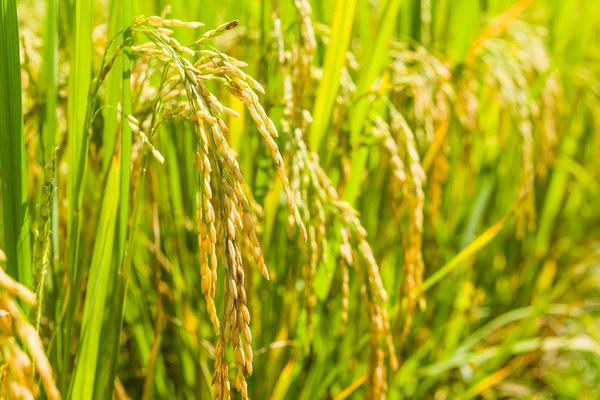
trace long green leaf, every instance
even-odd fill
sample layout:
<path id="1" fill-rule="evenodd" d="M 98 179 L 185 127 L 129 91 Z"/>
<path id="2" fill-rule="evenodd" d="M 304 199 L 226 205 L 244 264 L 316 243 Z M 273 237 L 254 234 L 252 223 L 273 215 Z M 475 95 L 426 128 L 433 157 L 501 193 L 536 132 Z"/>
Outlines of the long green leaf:
<path id="1" fill-rule="evenodd" d="M 370 100 L 364 96 L 371 87 L 387 63 L 388 57 L 387 52 L 390 41 L 394 34 L 396 26 L 398 12 L 403 0 L 390 0 L 387 4 L 381 15 L 379 27 L 373 48 L 368 59 L 368 63 L 365 68 L 365 71 L 361 73 L 359 81 L 357 85 L 357 102 L 353 110 L 351 122 L 351 140 L 356 149 L 353 158 L 349 181 L 344 193 L 344 199 L 351 204 L 355 202 L 358 195 L 364 169 L 366 165 L 368 154 L 368 147 L 358 146 L 359 139 L 370 107 Z"/>
<path id="2" fill-rule="evenodd" d="M 342 69 L 345 64 L 346 55 L 352 34 L 352 29 L 357 0 L 337 0 L 332 27 L 330 42 L 328 46 L 323 69 L 323 78 L 321 79 L 313 109 L 313 122 L 311 126 L 310 137 L 310 143 L 312 148 L 317 152 L 321 145 L 327 129 L 335 98 L 340 85 L 340 78 Z"/>
<path id="3" fill-rule="evenodd" d="M 78 349 L 73 376 L 69 390 L 69 398 L 85 400 L 94 398 L 93 391 L 96 380 L 101 379 L 96 372 L 100 364 L 104 363 L 108 354 L 101 354 L 99 350 L 104 339 L 101 334 L 110 308 L 106 306 L 110 303 L 109 292 L 113 285 L 111 281 L 111 269 L 115 267 L 113 260 L 114 237 L 117 214 L 119 191 L 112 188 L 118 187 L 118 168 L 115 164 L 108 176 L 98 229 L 87 283 L 86 296 L 81 333 L 81 342 Z"/>
<path id="4" fill-rule="evenodd" d="M 16 5 L 15 0 L 3 0 L 0 4 L 0 87 L 0 170 L 1 174 L 5 240 L 6 240 L 7 272 L 20 282 L 26 285 L 31 285 L 31 267 L 32 259 L 30 233 L 28 217 L 27 188 L 26 174 L 27 174 L 22 112 L 19 46 L 19 40 Z"/>
<path id="5" fill-rule="evenodd" d="M 44 145 L 46 163 L 53 156 L 55 147 L 57 143 L 57 138 L 58 120 L 57 116 L 58 104 L 58 35 L 58 0 L 47 0 L 46 5 L 46 21 L 44 43 L 43 74 L 46 87 L 46 92 L 45 96 L 46 102 L 42 133 L 43 133 L 42 141 Z M 58 268 L 59 240 L 58 213 L 58 198 L 56 189 L 52 195 L 51 235 L 52 245 L 52 250 L 54 255 L 53 266 L 56 272 Z M 56 169 L 54 175 L 55 183 L 57 180 Z M 54 282 L 53 286 L 58 286 Z"/>
<path id="6" fill-rule="evenodd" d="M 80 284 L 85 271 L 81 264 L 80 253 L 81 231 L 83 219 L 83 191 L 88 155 L 89 140 L 86 123 L 91 106 L 89 96 L 92 62 L 92 43 L 91 36 L 92 26 L 93 4 L 90 0 L 75 0 L 75 26 L 72 39 L 74 45 L 70 79 L 69 116 L 69 145 L 68 200 L 69 204 L 67 220 L 68 230 L 68 269 L 71 277 L 67 292 L 66 304 L 61 311 L 65 314 L 61 335 L 58 342 L 59 350 L 62 355 L 62 362 L 59 366 L 59 387 L 63 393 L 67 389 L 69 376 L 73 327 Z"/>
<path id="7" fill-rule="evenodd" d="M 128 252 L 127 245 L 129 240 L 133 241 L 136 219 L 132 218 L 131 226 L 128 227 L 129 219 L 129 198 L 131 175 L 132 132 L 127 122 L 126 115 L 131 114 L 131 85 L 130 80 L 132 33 L 130 24 L 133 18 L 133 6 L 131 2 L 123 2 L 120 17 L 121 27 L 123 31 L 122 42 L 124 53 L 121 66 L 122 80 L 121 102 L 122 112 L 121 124 L 120 175 L 119 179 L 120 193 L 117 222 L 115 271 L 116 287 L 113 297 L 111 307 L 114 311 L 107 326 L 109 329 L 106 350 L 111 354 L 111 358 L 106 366 L 106 370 L 102 369 L 102 374 L 107 376 L 107 381 L 98 386 L 96 392 L 103 393 L 105 398 L 111 398 L 113 390 L 119 351 L 124 309 L 131 261 L 127 256 Z M 146 165 L 147 155 L 144 159 L 144 165 Z M 140 181 L 144 179 L 142 174 Z"/>

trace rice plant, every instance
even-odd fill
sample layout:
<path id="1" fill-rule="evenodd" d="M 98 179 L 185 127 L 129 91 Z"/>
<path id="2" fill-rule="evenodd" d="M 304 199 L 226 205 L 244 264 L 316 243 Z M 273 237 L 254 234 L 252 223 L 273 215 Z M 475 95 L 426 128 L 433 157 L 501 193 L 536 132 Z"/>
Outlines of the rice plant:
<path id="1" fill-rule="evenodd" d="M 600 202 L 600 5 L 588 1 L 528 0 L 451 1 L 383 0 L 121 1 L 0 0 L 0 395 L 3 399 L 458 399 L 537 398 L 594 399 L 600 397 Z"/>

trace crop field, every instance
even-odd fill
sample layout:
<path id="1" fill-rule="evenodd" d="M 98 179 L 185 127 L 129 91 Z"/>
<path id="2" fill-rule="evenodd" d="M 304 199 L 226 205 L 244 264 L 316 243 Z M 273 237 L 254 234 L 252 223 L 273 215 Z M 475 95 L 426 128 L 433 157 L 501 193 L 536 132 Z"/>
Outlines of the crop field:
<path id="1" fill-rule="evenodd" d="M 264 399 L 268 400 L 419 399 L 600 399 L 600 2 L 593 0 L 0 0 L 0 399 Z"/>

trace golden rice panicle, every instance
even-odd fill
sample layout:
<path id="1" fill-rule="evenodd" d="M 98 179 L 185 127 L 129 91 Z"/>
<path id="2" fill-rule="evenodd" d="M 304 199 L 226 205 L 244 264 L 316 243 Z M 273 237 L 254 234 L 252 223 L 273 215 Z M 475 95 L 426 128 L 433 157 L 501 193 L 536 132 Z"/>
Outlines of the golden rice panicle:
<path id="1" fill-rule="evenodd" d="M 305 241 L 307 240 L 307 232 L 290 188 L 288 179 L 284 170 L 284 162 L 277 145 L 271 136 L 278 136 L 276 128 L 271 119 L 267 117 L 263 108 L 260 104 L 256 95 L 247 85 L 240 81 L 232 80 L 226 87 L 237 97 L 242 100 L 247 108 L 256 124 L 257 128 L 265 140 L 272 154 L 272 157 L 285 193 L 289 208 L 298 226 Z"/>
<path id="2" fill-rule="evenodd" d="M 387 391 L 386 374 L 385 354 L 382 344 L 382 340 L 385 336 L 390 334 L 389 329 L 389 321 L 387 321 L 387 314 L 382 314 L 382 302 L 377 293 L 377 288 L 372 283 L 368 272 L 364 275 L 355 264 L 355 271 L 361 282 L 361 293 L 365 301 L 368 315 L 369 315 L 369 336 L 370 358 L 367 374 L 367 393 L 366 398 L 371 399 L 384 399 Z M 390 356 L 395 357 L 393 348 L 390 349 Z"/>
<path id="3" fill-rule="evenodd" d="M 391 135 L 388 125 L 383 120 L 381 117 L 377 117 L 375 123 L 374 132 L 376 136 L 380 136 L 383 140 L 383 146 L 389 153 L 391 158 L 390 159 L 393 172 L 393 177 L 392 184 L 396 185 L 396 189 L 397 193 L 402 193 L 401 186 L 406 183 L 406 176 L 405 167 L 400 154 L 398 146 Z"/>
<path id="4" fill-rule="evenodd" d="M 252 338 L 249 326 L 250 318 L 247 307 L 247 299 L 244 284 L 244 275 L 241 252 L 236 239 L 236 220 L 240 220 L 235 205 L 235 197 L 226 195 L 222 210 L 226 221 L 223 228 L 226 275 L 225 280 L 225 307 L 223 319 L 224 323 L 223 339 L 227 342 L 231 342 L 235 363 L 237 367 L 236 388 L 241 394 L 243 400 L 248 398 L 245 376 L 251 375 L 253 370 L 253 352 L 251 346 Z M 224 179 L 225 193 L 230 193 L 225 180 Z"/>
<path id="5" fill-rule="evenodd" d="M 199 22 L 191 21 L 193 22 L 186 22 L 175 19 L 167 19 L 160 16 L 151 16 L 146 18 L 142 15 L 134 18 L 134 25 L 141 25 L 143 24 L 152 27 L 168 26 L 173 27 L 180 27 L 196 29 L 205 25 Z"/>
<path id="6" fill-rule="evenodd" d="M 286 153 L 291 155 L 291 167 L 290 175 L 292 192 L 296 194 L 297 204 L 303 204 L 302 211 L 303 219 L 311 221 L 308 233 L 308 250 L 306 256 L 301 259 L 301 274 L 304 286 L 304 306 L 306 311 L 307 323 L 306 345 L 309 346 L 312 339 L 313 330 L 314 310 L 317 303 L 316 284 L 317 269 L 320 262 L 326 263 L 327 245 L 325 208 L 323 203 L 324 195 L 317 192 L 322 192 L 314 175 L 306 145 L 302 138 L 302 129 L 296 128 L 290 131 L 292 124 L 305 124 L 311 117 L 305 114 L 301 114 L 292 119 L 286 119 L 282 120 L 282 126 L 288 137 Z M 294 116 L 294 111 L 286 107 L 287 116 Z M 317 191 L 316 196 L 309 196 L 309 192 Z"/>
<path id="7" fill-rule="evenodd" d="M 379 337 L 378 346 L 381 347 L 381 342 L 384 337 L 388 348 L 391 366 L 395 371 L 398 367 L 398 362 L 395 355 L 395 350 L 391 336 L 391 329 L 387 311 L 385 307 L 388 297 L 382 282 L 379 267 L 373 255 L 372 250 L 366 239 L 366 232 L 357 217 L 353 216 L 350 223 L 354 230 L 355 240 L 359 243 L 358 248 L 358 252 L 366 265 L 366 273 L 367 277 L 364 283 L 368 305 L 371 309 L 372 319 L 372 327 Z"/>
<path id="8" fill-rule="evenodd" d="M 534 129 L 533 122 L 539 111 L 539 105 L 528 95 L 532 90 L 532 79 L 535 76 L 535 82 L 542 82 L 542 78 L 552 83 L 551 62 L 541 33 L 522 21 L 518 21 L 507 30 L 506 35 L 493 41 L 486 41 L 481 48 L 482 57 L 478 60 L 486 70 L 490 80 L 497 89 L 497 100 L 501 105 L 501 110 L 509 115 L 515 122 L 516 130 L 521 136 L 522 170 L 522 182 L 521 187 L 522 205 L 517 211 L 517 238 L 523 238 L 526 232 L 535 230 L 536 219 L 534 173 L 535 175 L 536 161 L 544 174 L 544 165 L 553 153 L 552 144 L 553 133 L 550 133 L 548 147 L 543 139 L 536 141 L 542 145 L 536 156 L 534 145 L 534 132 L 544 135 L 542 127 Z M 541 100 L 543 106 L 545 100 L 542 87 Z M 555 129 L 550 124 L 551 132 Z M 518 34 L 515 26 L 519 27 Z"/>
<path id="9" fill-rule="evenodd" d="M 217 270 L 218 263 L 217 250 L 217 243 L 216 214 L 212 203 L 213 195 L 211 185 L 211 175 L 213 168 L 209 158 L 209 134 L 206 130 L 205 119 L 193 119 L 198 149 L 195 153 L 195 166 L 198 173 L 197 213 L 196 217 L 200 258 L 202 291 L 207 303 L 207 310 L 216 335 L 220 333 L 220 325 L 215 302 L 216 284 L 218 275 Z M 190 85 L 186 85 L 187 96 L 196 96 Z M 195 109 L 190 111 L 190 115 L 198 116 L 202 111 Z M 198 100 L 195 107 L 201 108 L 204 103 Z"/>
<path id="10" fill-rule="evenodd" d="M 225 166 L 233 181 L 231 187 L 234 194 L 235 202 L 235 206 L 237 211 L 235 215 L 236 219 L 233 223 L 236 228 L 245 232 L 249 240 L 252 247 L 253 258 L 260 272 L 265 279 L 269 280 L 269 274 L 257 236 L 256 229 L 250 213 L 250 204 L 246 195 L 243 189 L 244 179 L 237 160 L 234 155 L 234 152 L 223 138 L 219 137 L 217 139 L 219 152 L 223 158 Z"/>
<path id="11" fill-rule="evenodd" d="M 215 359 L 214 374 L 212 382 L 213 386 L 213 394 L 215 399 L 229 400 L 231 396 L 231 392 L 229 378 L 229 371 L 226 357 L 224 340 L 223 336 L 219 337 L 215 351 Z"/>
<path id="12" fill-rule="evenodd" d="M 398 92 L 404 92 L 406 97 L 413 100 L 414 130 L 414 135 L 420 142 L 435 151 L 430 155 L 436 155 L 434 159 L 427 161 L 436 163 L 436 167 L 442 167 L 442 172 L 436 168 L 430 169 L 433 179 L 428 183 L 432 193 L 441 193 L 441 184 L 445 181 L 443 151 L 443 146 L 449 122 L 451 117 L 450 104 L 455 104 L 461 121 L 466 124 L 470 122 L 474 124 L 476 120 L 476 98 L 473 93 L 468 91 L 469 85 L 461 83 L 460 94 L 461 100 L 468 94 L 470 100 L 475 100 L 474 104 L 455 101 L 456 96 L 452 84 L 452 73 L 448 66 L 423 46 L 400 43 L 392 43 L 390 53 L 394 61 L 391 65 L 392 80 Z M 430 207 L 433 220 L 437 214 L 438 210 L 438 197 L 432 196 Z M 401 148 L 401 153 L 405 154 L 406 150 L 401 137 L 398 143 Z M 422 4 L 425 15 L 430 16 L 429 5 Z M 396 214 L 396 218 L 401 218 L 403 207 Z M 399 114 L 390 103 L 390 108 L 394 108 L 391 114 Z M 393 130 L 398 131 L 397 123 Z"/>
<path id="13" fill-rule="evenodd" d="M 525 94 L 529 89 L 527 79 L 525 75 L 525 71 L 519 71 L 519 73 L 511 74 L 516 87 L 521 88 L 512 97 L 512 107 L 511 111 L 517 119 L 517 127 L 522 137 L 522 154 L 523 164 L 522 183 L 521 187 L 525 197 L 523 206 L 519 208 L 517 216 L 517 237 L 522 239 L 526 233 L 535 230 L 536 221 L 535 196 L 534 180 L 535 178 L 535 162 L 532 114 L 532 103 Z M 524 66 L 530 63 L 535 64 L 535 61 L 526 60 L 526 56 L 521 55 L 521 60 Z M 544 61 L 540 60 L 543 65 Z"/>
<path id="14" fill-rule="evenodd" d="M 199 190 L 197 194 L 197 211 L 196 218 L 198 234 L 198 242 L 200 258 L 202 292 L 206 300 L 208 312 L 216 335 L 220 333 L 220 324 L 218 319 L 214 297 L 215 297 L 217 276 L 216 230 L 215 225 L 215 213 L 211 202 L 212 196 L 210 173 L 211 169 L 210 161 L 205 153 L 195 152 L 195 164 L 199 174 Z"/>
<path id="15" fill-rule="evenodd" d="M 301 37 L 303 48 L 303 55 L 308 58 L 312 59 L 312 55 L 316 49 L 316 43 L 315 34 L 312 22 L 312 9 L 309 0 L 294 0 L 294 3 L 298 11 L 298 17 L 301 30 Z"/>
<path id="16" fill-rule="evenodd" d="M 39 395 L 39 389 L 34 380 L 33 370 L 31 361 L 29 357 L 19 346 L 15 337 L 11 333 L 7 335 L 2 334 L 2 344 L 0 344 L 0 350 L 3 356 L 2 369 L 6 369 L 6 374 L 0 383 L 0 393 L 4 398 L 27 399 L 33 399 Z M 3 328 L 12 325 L 10 321 L 11 315 L 7 312 L 1 309 L 0 316 L 2 320 L 2 324 L 6 324 Z"/>
<path id="17" fill-rule="evenodd" d="M 348 321 L 349 297 L 350 293 L 349 282 L 349 278 L 348 265 L 345 260 L 342 260 L 340 266 L 341 266 L 342 292 L 341 307 L 340 316 L 341 314 L 340 323 L 340 332 L 342 335 L 345 334 Z"/>
<path id="18" fill-rule="evenodd" d="M 199 39 L 194 42 L 193 46 L 204 44 L 210 40 L 238 26 L 239 23 L 236 19 L 227 23 L 221 25 L 214 30 L 210 30 L 204 33 Z"/>
<path id="19" fill-rule="evenodd" d="M 534 164 L 534 148 L 532 130 L 532 122 L 524 116 L 523 121 L 519 124 L 523 142 L 522 146 L 523 164 L 523 175 L 522 179 L 521 192 L 524 196 L 524 203 L 519 209 L 517 215 L 517 230 L 516 235 L 520 240 L 524 237 L 526 232 L 530 232 L 535 230 L 536 221 L 535 196 L 534 181 L 535 177 Z"/>
<path id="20" fill-rule="evenodd" d="M 404 163 L 401 156 L 399 148 L 390 131 L 390 126 L 378 115 L 374 121 L 372 132 L 376 139 L 380 140 L 384 148 L 389 154 L 390 159 L 391 177 L 390 181 L 391 193 L 393 197 L 392 206 L 392 210 L 397 221 L 400 225 L 405 210 L 401 203 L 403 198 L 409 190 L 409 187 Z"/>
<path id="21" fill-rule="evenodd" d="M 0 268 L 0 289 L 8 294 L 19 298 L 26 302 L 31 307 L 35 306 L 37 302 L 35 294 L 31 292 L 28 288 L 16 281 L 11 278 L 4 270 L 5 269 Z"/>
<path id="22" fill-rule="evenodd" d="M 342 291 L 341 310 L 340 333 L 345 335 L 348 319 L 349 297 L 350 294 L 349 279 L 349 274 L 348 267 L 353 265 L 352 248 L 349 242 L 348 234 L 346 229 L 341 229 L 341 236 L 342 242 L 340 248 L 340 265 L 341 271 Z"/>
<path id="23" fill-rule="evenodd" d="M 146 134 L 141 130 L 139 121 L 135 117 L 131 115 L 127 115 L 127 120 L 130 127 L 132 131 L 140 137 L 141 141 L 148 149 L 159 163 L 163 164 L 165 160 L 161 153 L 156 149 L 150 141 Z"/>
<path id="24" fill-rule="evenodd" d="M 407 213 L 408 232 L 402 237 L 404 256 L 404 295 L 408 296 L 405 329 L 409 328 L 412 322 L 412 312 L 417 301 L 412 294 L 415 289 L 421 286 L 424 267 L 421 251 L 422 244 L 423 214 L 424 195 L 422 187 L 425 175 L 420 164 L 411 132 L 407 131 L 400 139 L 405 146 L 403 146 L 406 160 L 402 160 L 400 151 L 391 134 L 389 127 L 379 116 L 375 121 L 374 134 L 383 139 L 383 145 L 390 154 L 391 159 L 392 177 L 391 182 L 393 195 L 395 199 L 393 203 L 398 205 L 393 205 L 395 217 L 399 225 L 403 226 L 403 216 Z M 396 130 L 409 128 L 406 124 L 395 122 L 392 127 Z M 424 297 L 421 297 L 422 306 L 424 307 Z M 405 168 L 405 164 L 409 165 L 408 171 Z"/>
<path id="25" fill-rule="evenodd" d="M 236 116 L 237 112 L 224 106 L 208 88 L 208 81 L 222 85 L 245 104 L 271 151 L 279 177 L 283 185 L 289 207 L 305 240 L 307 234 L 285 173 L 283 159 L 273 138 L 278 135 L 276 127 L 261 105 L 255 92 L 265 92 L 258 82 L 241 70 L 247 64 L 214 50 L 204 49 L 193 51 L 183 46 L 171 36 L 170 26 L 196 27 L 181 21 L 155 16 L 136 20 L 135 30 L 149 38 L 149 43 L 134 47 L 134 52 L 168 64 L 165 76 L 169 86 L 163 101 L 180 105 L 162 108 L 159 124 L 172 118 L 185 120 L 191 123 L 196 133 L 196 149 L 194 155 L 194 163 L 198 179 L 198 192 L 196 196 L 196 221 L 200 259 L 201 286 L 207 305 L 207 310 L 216 333 L 220 335 L 217 345 L 213 383 L 215 398 L 229 398 L 231 393 L 226 356 L 226 346 L 231 345 L 237 370 L 235 387 L 244 400 L 249 397 L 245 377 L 253 372 L 252 335 L 250 329 L 250 314 L 248 309 L 241 249 L 249 248 L 261 274 L 270 279 L 251 214 L 250 204 L 244 190 L 244 179 L 234 152 L 224 138 L 229 130 L 225 122 L 225 114 Z M 218 319 L 215 303 L 218 257 L 222 257 L 225 302 L 223 313 Z M 207 32 L 193 44 L 199 46 L 237 26 L 237 20 Z M 142 144 L 158 155 L 138 121 L 131 115 L 126 118 Z M 325 237 L 324 229 L 318 229 L 314 236 L 318 238 Z M 199 55 L 195 63 L 184 57 Z M 241 233 L 249 238 L 242 243 Z"/>
<path id="26" fill-rule="evenodd" d="M 537 150 L 541 157 L 539 157 L 536 168 L 537 175 L 541 178 L 546 177 L 548 167 L 554 159 L 558 142 L 558 139 L 556 115 L 559 115 L 560 111 L 558 107 L 558 100 L 561 95 L 557 74 L 556 72 L 552 72 L 548 77 L 541 93 L 541 102 L 540 119 L 542 136 L 541 140 L 536 140 L 541 148 Z M 540 131 L 540 128 L 534 131 Z"/>
<path id="27" fill-rule="evenodd" d="M 286 56 L 285 55 L 285 43 L 281 25 L 281 20 L 278 15 L 275 15 L 273 19 L 274 25 L 274 31 L 273 33 L 276 38 L 277 42 L 278 57 L 278 61 L 280 64 L 284 64 Z"/>
<path id="28" fill-rule="evenodd" d="M 61 396 L 55 383 L 51 366 L 47 358 L 43 344 L 35 328 L 30 325 L 12 296 L 18 297 L 32 307 L 36 305 L 35 294 L 9 277 L 0 267 L 0 308 L 0 327 L 0 345 L 3 354 L 8 356 L 5 360 L 11 372 L 10 377 L 16 377 L 14 381 L 7 382 L 7 392 L 14 398 L 32 398 L 38 394 L 37 384 L 33 378 L 32 364 L 40 377 L 47 398 L 51 400 L 59 400 Z M 20 347 L 13 333 L 12 326 L 13 322 L 19 341 L 24 344 L 33 361 L 29 357 Z"/>
<path id="29" fill-rule="evenodd" d="M 311 224 L 309 228 L 308 242 L 310 246 L 308 259 L 303 264 L 301 271 L 304 282 L 304 298 L 306 303 L 307 321 L 307 342 L 310 342 L 312 337 L 313 319 L 313 312 L 317 302 L 316 293 L 316 281 L 317 267 L 319 259 L 319 248 L 316 239 L 315 227 Z"/>
<path id="30" fill-rule="evenodd" d="M 371 333 L 369 344 L 371 350 L 367 374 L 368 374 L 366 390 L 366 398 L 370 400 L 382 400 L 386 399 L 387 391 L 388 387 L 387 386 L 385 362 L 385 355 L 380 345 L 377 331 Z M 377 326 L 372 322 L 371 327 Z"/>
<path id="31" fill-rule="evenodd" d="M 422 255 L 423 211 L 425 198 L 423 190 L 426 176 L 419 158 L 415 137 L 430 145 L 430 148 L 439 147 L 433 162 L 432 180 L 429 185 L 433 200 L 430 204 L 431 215 L 434 220 L 439 208 L 439 198 L 441 194 L 441 186 L 446 178 L 447 161 L 445 157 L 444 140 L 450 119 L 449 103 L 454 102 L 455 95 L 451 85 L 452 75 L 449 68 L 425 48 L 418 46 L 414 48 L 401 43 L 393 43 L 391 53 L 395 61 L 392 73 L 397 76 L 414 76 L 410 84 L 401 78 L 398 82 L 399 87 L 407 91 L 409 96 L 414 99 L 415 134 L 410 128 L 401 113 L 388 101 L 391 119 L 391 129 L 399 146 L 403 161 L 406 166 L 407 180 L 403 183 L 401 209 L 397 216 L 398 222 L 403 226 L 404 276 L 402 293 L 408 299 L 404 312 L 403 331 L 406 335 L 412 324 L 413 315 L 417 302 L 423 309 L 426 304 L 423 293 L 417 299 L 414 294 L 422 285 L 424 266 Z M 475 101 L 465 104 L 465 109 L 460 112 L 465 123 L 474 123 L 476 116 L 476 97 L 472 96 L 467 98 Z M 472 94 L 467 84 L 461 92 L 463 96 Z"/>
<path id="32" fill-rule="evenodd" d="M 313 155 L 312 160 L 312 167 L 316 179 L 323 189 L 320 193 L 329 197 L 329 202 L 335 206 L 339 215 L 339 221 L 342 225 L 342 237 L 341 256 L 347 264 L 353 266 L 356 275 L 360 282 L 361 294 L 365 301 L 369 318 L 371 358 L 370 368 L 368 374 L 368 388 L 369 398 L 384 398 L 387 388 L 386 383 L 380 379 L 385 377 L 386 365 L 384 361 L 386 347 L 392 369 L 398 369 L 398 364 L 392 339 L 389 318 L 385 306 L 387 295 L 382 283 L 379 271 L 379 267 L 373 255 L 372 250 L 366 239 L 367 233 L 361 224 L 356 211 L 347 203 L 339 200 L 335 189 L 324 172 L 318 164 L 318 158 Z M 357 254 L 356 258 L 353 253 Z"/>
<path id="33" fill-rule="evenodd" d="M 241 202 L 240 207 L 241 207 L 243 223 L 243 228 L 249 240 L 252 247 L 252 254 L 259 271 L 265 279 L 270 280 L 268 269 L 265 262 L 262 250 L 258 241 L 256 229 L 250 213 L 249 204 L 245 197 Z M 241 186 L 238 181 L 235 189 L 240 193 L 242 189 Z"/>
<path id="34" fill-rule="evenodd" d="M 166 26 L 177 27 L 181 27 L 195 29 L 204 26 L 204 24 L 200 22 L 192 21 L 182 21 L 175 19 L 162 19 L 162 24 Z"/>
<path id="35" fill-rule="evenodd" d="M 478 120 L 477 114 L 479 107 L 479 101 L 477 94 L 479 83 L 472 74 L 465 72 L 465 76 L 463 78 L 458 84 L 457 93 L 454 105 L 456 116 L 460 121 L 462 125 L 466 127 L 471 132 L 477 128 Z M 469 140 L 468 136 L 464 139 Z"/>
<path id="36" fill-rule="evenodd" d="M 429 204 L 428 211 L 432 221 L 436 221 L 438 219 L 441 206 L 442 196 L 442 187 L 447 179 L 449 171 L 448 153 L 449 146 L 445 143 L 444 143 L 435 157 L 429 173 L 428 183 L 429 191 Z"/>
<path id="37" fill-rule="evenodd" d="M 412 324 L 414 310 L 418 302 L 423 309 L 425 305 L 425 299 L 423 295 L 418 298 L 414 295 L 422 285 L 424 266 L 422 255 L 422 243 L 424 196 L 423 187 L 425 180 L 425 173 L 422 168 L 413 133 L 402 115 L 390 104 L 390 109 L 392 120 L 391 128 L 396 133 L 404 151 L 404 164 L 408 166 L 407 171 L 407 179 L 402 192 L 403 197 L 402 204 L 407 214 L 407 232 L 402 236 L 404 254 L 403 283 L 402 291 L 407 300 L 406 307 L 404 311 L 403 335 L 407 335 Z"/>

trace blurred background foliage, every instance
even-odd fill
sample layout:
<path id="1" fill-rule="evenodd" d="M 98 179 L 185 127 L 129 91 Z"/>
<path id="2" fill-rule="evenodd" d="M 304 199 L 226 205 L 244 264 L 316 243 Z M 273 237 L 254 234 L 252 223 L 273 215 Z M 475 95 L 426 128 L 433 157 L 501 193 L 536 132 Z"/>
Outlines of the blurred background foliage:
<path id="1" fill-rule="evenodd" d="M 204 22 L 206 28 L 173 30 L 184 45 L 227 21 L 238 20 L 240 26 L 212 40 L 209 45 L 248 64 L 245 70 L 266 89 L 260 100 L 279 131 L 278 143 L 309 238 L 304 243 L 290 215 L 270 152 L 242 103 L 215 82 L 207 85 L 222 103 L 242 114 L 228 121 L 227 140 L 236 153 L 252 199 L 253 213 L 271 279 L 267 282 L 254 269 L 251 250 L 244 250 L 248 307 L 252 315 L 254 372 L 247 380 L 251 399 L 297 399 L 389 398 L 394 399 L 600 398 L 600 161 L 600 3 L 586 0 L 309 0 L 131 1 L 17 1 L 18 6 L 23 113 L 30 222 L 36 238 L 50 223 L 52 263 L 45 287 L 40 330 L 63 397 L 80 398 L 210 398 L 216 340 L 202 293 L 195 218 L 198 182 L 191 149 L 195 147 L 192 127 L 182 121 L 167 122 L 152 140 L 165 158 L 165 164 L 148 161 L 144 185 L 135 190 L 142 158 L 135 138 L 131 155 L 131 185 L 118 187 L 127 171 L 111 169 L 129 131 L 114 108 L 129 111 L 141 121 L 151 114 L 145 82 L 159 82 L 162 71 L 143 57 L 119 58 L 100 89 L 89 94 L 110 40 L 137 15 L 161 15 L 169 4 L 171 18 Z M 53 171 L 58 191 L 45 196 L 44 170 L 54 146 L 59 146 Z M 379 273 L 387 298 L 371 294 L 371 267 Z M 130 270 L 106 267 L 121 264 L 128 243 L 135 243 Z M 79 134 L 90 111 L 97 111 L 88 138 Z M 218 314 L 224 309 L 221 276 L 215 293 Z M 10 255 L 7 225 L 0 232 L 0 246 Z M 39 204 L 51 204 L 51 219 L 45 220 Z M 90 295 L 106 301 L 87 311 Z M 378 332 L 376 313 L 390 320 Z M 135 209 L 137 230 L 126 228 Z M 123 64 L 131 63 L 131 77 L 122 74 Z M 88 170 L 78 183 L 76 171 L 83 166 Z M 123 334 L 117 330 L 123 309 Z M 3 183 L 11 172 L 3 168 Z"/>

